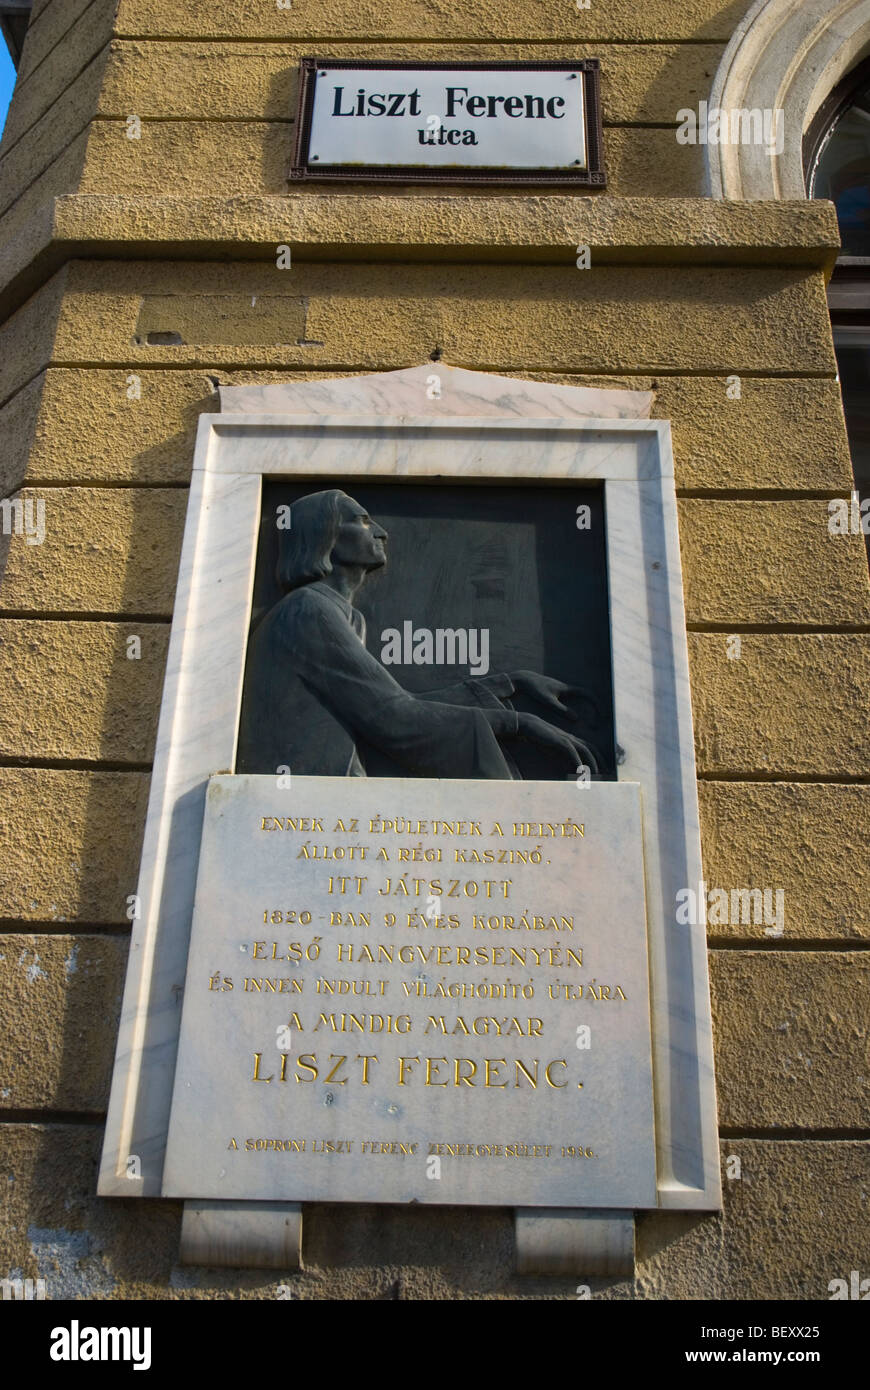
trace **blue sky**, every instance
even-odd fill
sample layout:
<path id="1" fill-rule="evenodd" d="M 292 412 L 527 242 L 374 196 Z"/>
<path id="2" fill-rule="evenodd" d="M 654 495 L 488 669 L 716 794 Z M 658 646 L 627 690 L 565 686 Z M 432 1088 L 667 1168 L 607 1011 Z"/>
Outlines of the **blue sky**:
<path id="1" fill-rule="evenodd" d="M 16 73 L 4 41 L 0 37 L 0 134 L 4 126 L 15 80 Z"/>

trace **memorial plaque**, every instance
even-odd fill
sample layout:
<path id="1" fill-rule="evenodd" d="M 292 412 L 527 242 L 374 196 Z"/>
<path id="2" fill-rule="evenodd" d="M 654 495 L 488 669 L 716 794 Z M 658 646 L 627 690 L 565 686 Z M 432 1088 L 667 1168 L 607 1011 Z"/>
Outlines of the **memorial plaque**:
<path id="1" fill-rule="evenodd" d="M 163 1190 L 169 1196 L 262 1200 L 342 1200 L 566 1207 L 644 1208 L 657 1205 L 640 792 L 635 784 L 236 775 L 212 777 L 208 789 Z"/>
<path id="2" fill-rule="evenodd" d="M 548 1211 L 601 1213 L 601 1221 L 572 1226 L 571 1267 L 630 1260 L 631 1213 L 639 1209 L 716 1210 L 721 1203 L 704 930 L 675 918 L 679 892 L 702 879 L 690 694 L 669 426 L 639 417 L 649 398 L 478 375 L 436 364 L 443 400 L 430 396 L 432 363 L 371 378 L 226 389 L 223 414 L 201 420 L 170 645 L 99 1190 L 103 1195 L 186 1198 L 181 1259 L 276 1266 L 300 1259 L 301 1203 L 323 1201 L 515 1206 L 519 1263 L 536 1269 Z"/>

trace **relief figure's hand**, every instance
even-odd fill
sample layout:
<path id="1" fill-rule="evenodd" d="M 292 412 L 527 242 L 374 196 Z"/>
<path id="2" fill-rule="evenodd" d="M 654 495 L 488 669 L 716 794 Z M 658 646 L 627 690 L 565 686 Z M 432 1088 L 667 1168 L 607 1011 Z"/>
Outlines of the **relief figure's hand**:
<path id="1" fill-rule="evenodd" d="M 565 696 L 583 693 L 580 688 L 565 683 L 559 680 L 531 671 L 523 670 L 509 673 L 517 692 L 530 696 L 546 708 L 563 717 L 574 720 L 578 716 L 563 703 Z"/>
<path id="2" fill-rule="evenodd" d="M 578 762 L 589 766 L 594 774 L 599 771 L 598 760 L 585 742 L 571 734 L 561 730 L 536 716 L 524 713 L 518 713 L 518 722 L 517 737 L 534 743 L 552 752 L 563 755 L 573 768 L 577 766 Z"/>

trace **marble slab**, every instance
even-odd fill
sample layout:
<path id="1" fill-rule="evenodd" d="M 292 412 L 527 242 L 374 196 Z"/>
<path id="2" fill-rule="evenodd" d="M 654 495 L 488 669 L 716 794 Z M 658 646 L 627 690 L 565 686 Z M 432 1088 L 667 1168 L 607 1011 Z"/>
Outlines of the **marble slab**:
<path id="1" fill-rule="evenodd" d="M 208 786 L 163 1187 L 165 1196 L 283 1201 L 339 1200 L 552 1207 L 650 1208 L 657 1203 L 640 797 L 637 784 L 306 777 L 214 776 Z"/>
<path id="2" fill-rule="evenodd" d="M 622 419 L 648 419 L 655 394 L 649 391 L 575 386 L 536 381 L 526 381 L 455 367 L 439 361 L 390 372 L 332 380 L 293 380 L 272 384 L 220 387 L 221 411 L 227 413 L 276 414 L 284 415 L 300 413 L 324 414 L 425 415 L 441 418 L 468 416 L 513 419 L 532 417 Z"/>
<path id="3" fill-rule="evenodd" d="M 150 792 L 127 975 L 98 1190 L 106 1196 L 160 1195 L 207 780 L 234 765 L 264 477 L 324 480 L 341 477 L 477 480 L 601 481 L 604 494 L 616 737 L 622 754 L 618 777 L 641 786 L 650 975 L 659 1206 L 713 1211 L 722 1203 L 706 946 L 703 926 L 676 923 L 675 894 L 702 879 L 689 674 L 669 424 L 630 413 L 623 419 L 602 401 L 597 418 L 585 418 L 578 388 L 464 372 L 454 401 L 443 394 L 452 369 L 433 363 L 444 375 L 440 400 L 421 390 L 430 368 L 249 389 L 269 396 L 232 400 L 232 412 L 200 419 Z"/>

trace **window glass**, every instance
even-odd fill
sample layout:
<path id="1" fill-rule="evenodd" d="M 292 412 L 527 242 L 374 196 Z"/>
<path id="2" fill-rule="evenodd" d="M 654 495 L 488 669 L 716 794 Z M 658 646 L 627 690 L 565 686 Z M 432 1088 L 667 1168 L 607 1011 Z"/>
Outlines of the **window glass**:
<path id="1" fill-rule="evenodd" d="M 804 162 L 808 196 L 832 200 L 837 209 L 842 247 L 829 289 L 833 336 L 855 485 L 861 504 L 870 499 L 870 62 L 864 62 L 847 76 L 822 105 L 804 140 Z M 870 556 L 870 513 L 858 519 Z M 854 508 L 850 506 L 850 529 L 856 529 Z"/>
<path id="2" fill-rule="evenodd" d="M 863 66 L 860 73 L 849 79 L 848 95 L 832 115 L 830 124 L 818 140 L 810 178 L 810 196 L 829 199 L 836 205 L 843 245 L 842 254 L 850 256 L 870 256 L 870 74 Z"/>
<path id="3" fill-rule="evenodd" d="M 840 383 L 856 489 L 862 503 L 870 496 L 870 328 L 864 330 L 848 329 L 838 332 L 835 322 L 834 333 Z M 861 526 L 870 555 L 870 537 L 867 533 L 868 521 L 862 517 Z M 848 334 L 848 341 L 842 341 Z"/>

